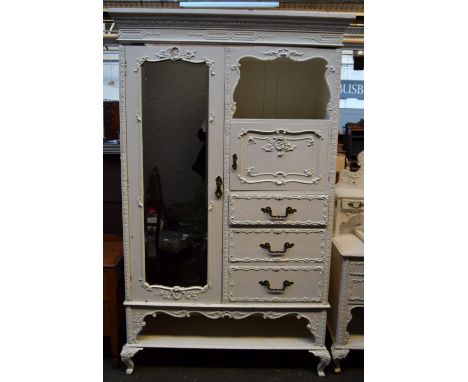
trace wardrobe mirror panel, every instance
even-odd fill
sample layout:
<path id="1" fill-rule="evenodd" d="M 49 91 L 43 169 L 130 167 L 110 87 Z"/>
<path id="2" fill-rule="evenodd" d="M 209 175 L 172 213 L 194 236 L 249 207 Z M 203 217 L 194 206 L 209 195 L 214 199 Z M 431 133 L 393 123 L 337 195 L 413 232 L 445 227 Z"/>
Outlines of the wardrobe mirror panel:
<path id="1" fill-rule="evenodd" d="M 207 154 L 208 134 L 207 126 L 209 73 L 206 63 L 195 63 L 168 60 L 156 62 L 147 61 L 142 65 L 141 78 L 143 167 L 145 246 L 145 272 L 146 282 L 152 285 L 191 287 L 207 285 L 207 190 L 206 183 L 208 167 Z"/>
<path id="2" fill-rule="evenodd" d="M 286 57 L 282 57 L 272 60 L 263 60 L 252 57 L 245 57 L 240 60 L 240 78 L 234 93 L 234 100 L 236 104 L 235 118 L 264 119 L 327 119 L 327 105 L 330 100 L 330 92 L 325 76 L 327 68 L 327 61 L 321 57 L 302 61 L 297 61 Z"/>

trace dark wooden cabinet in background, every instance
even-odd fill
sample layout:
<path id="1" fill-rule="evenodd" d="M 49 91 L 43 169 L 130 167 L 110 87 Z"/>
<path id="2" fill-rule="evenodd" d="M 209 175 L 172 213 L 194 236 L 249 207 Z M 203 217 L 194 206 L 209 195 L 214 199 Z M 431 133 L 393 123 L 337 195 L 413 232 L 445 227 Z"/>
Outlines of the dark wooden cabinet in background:
<path id="1" fill-rule="evenodd" d="M 103 234 L 117 234 L 122 235 L 122 225 L 121 204 L 122 204 L 121 191 L 120 154 L 107 154 L 103 156 Z"/>
<path id="2" fill-rule="evenodd" d="M 364 150 L 364 119 L 362 119 L 356 123 L 348 123 L 345 125 L 344 148 L 346 152 L 348 159 L 351 160 L 353 156 L 357 156 L 360 152 Z"/>
<path id="3" fill-rule="evenodd" d="M 104 130 L 103 134 L 105 139 L 119 139 L 120 132 L 119 111 L 119 101 L 104 101 L 103 105 L 104 109 L 103 111 L 104 119 Z"/>
<path id="4" fill-rule="evenodd" d="M 120 347 L 119 338 L 120 324 L 123 317 L 123 308 L 122 304 L 124 295 L 123 290 L 123 266 L 122 262 L 123 256 L 123 250 L 122 239 L 120 235 L 104 235 L 103 248 L 103 328 L 103 336 L 110 336 L 110 342 L 112 361 L 112 365 L 115 369 L 119 367 L 119 359 Z"/>

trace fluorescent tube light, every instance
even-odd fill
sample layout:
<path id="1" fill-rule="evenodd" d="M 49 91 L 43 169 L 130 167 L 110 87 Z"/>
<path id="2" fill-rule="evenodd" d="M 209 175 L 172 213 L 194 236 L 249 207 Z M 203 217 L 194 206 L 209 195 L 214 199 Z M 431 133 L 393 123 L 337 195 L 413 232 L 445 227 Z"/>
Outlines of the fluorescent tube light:
<path id="1" fill-rule="evenodd" d="M 186 1 L 182 1 L 178 4 L 183 8 L 275 8 L 279 7 L 279 1 L 246 1 L 232 2 L 224 1 L 226 2 L 206 1 L 192 1 L 190 2 Z"/>

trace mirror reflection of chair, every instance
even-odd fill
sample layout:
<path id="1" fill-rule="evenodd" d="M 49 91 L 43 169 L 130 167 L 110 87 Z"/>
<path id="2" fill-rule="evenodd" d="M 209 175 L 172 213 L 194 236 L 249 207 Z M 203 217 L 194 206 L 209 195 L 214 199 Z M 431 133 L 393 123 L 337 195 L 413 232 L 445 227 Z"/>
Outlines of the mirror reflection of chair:
<path id="1" fill-rule="evenodd" d="M 148 185 L 148 201 L 145 209 L 147 237 L 147 279 L 150 284 L 173 284 L 181 286 L 188 282 L 194 282 L 189 278 L 190 268 L 197 267 L 197 253 L 193 235 L 191 233 L 192 228 L 184 222 L 190 214 L 189 206 L 175 204 L 167 207 L 164 201 L 161 177 L 157 166 L 153 166 Z"/>
<path id="2" fill-rule="evenodd" d="M 162 192 L 161 186 L 161 182 L 158 167 L 154 166 L 150 177 L 148 190 L 149 200 L 149 206 L 153 208 L 151 211 L 148 207 L 145 212 L 146 213 L 151 212 L 156 214 L 156 222 L 154 232 L 154 244 L 157 252 L 159 242 L 159 238 L 161 226 L 162 216 L 165 215 L 165 210 Z M 145 224 L 148 220 L 148 217 L 145 215 Z M 144 227 L 147 229 L 149 227 Z"/>

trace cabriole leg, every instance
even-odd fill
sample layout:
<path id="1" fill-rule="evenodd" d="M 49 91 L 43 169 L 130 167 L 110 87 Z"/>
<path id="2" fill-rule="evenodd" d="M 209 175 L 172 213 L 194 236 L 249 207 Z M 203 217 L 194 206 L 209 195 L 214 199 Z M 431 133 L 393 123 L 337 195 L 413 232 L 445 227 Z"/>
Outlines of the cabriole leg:
<path id="1" fill-rule="evenodd" d="M 132 374 L 134 367 L 134 363 L 132 359 L 133 357 L 138 351 L 143 350 L 143 348 L 139 347 L 131 347 L 127 345 L 124 345 L 121 352 L 121 358 L 127 368 L 126 370 L 126 374 Z"/>
<path id="2" fill-rule="evenodd" d="M 324 349 L 309 350 L 309 352 L 313 354 L 315 356 L 320 358 L 320 360 L 317 366 L 317 369 L 318 375 L 322 377 L 325 376 L 324 370 L 326 366 L 330 363 L 331 359 L 330 354 L 326 348 L 322 348 Z"/>
<path id="3" fill-rule="evenodd" d="M 349 353 L 349 349 L 336 349 L 334 343 L 331 348 L 331 356 L 333 360 L 335 366 L 334 369 L 335 373 L 340 373 L 341 371 L 340 361 L 345 358 L 348 354 Z"/>

